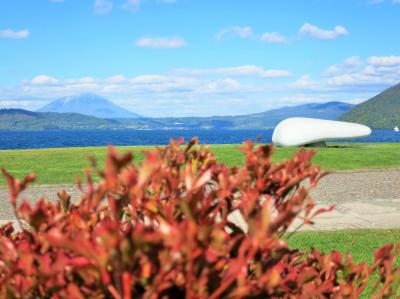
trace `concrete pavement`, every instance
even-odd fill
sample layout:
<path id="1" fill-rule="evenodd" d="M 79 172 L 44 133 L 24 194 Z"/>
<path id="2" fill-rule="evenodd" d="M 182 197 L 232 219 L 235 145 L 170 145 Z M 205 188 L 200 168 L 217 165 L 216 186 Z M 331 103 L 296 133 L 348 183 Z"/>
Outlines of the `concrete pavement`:
<path id="1" fill-rule="evenodd" d="M 318 186 L 312 193 L 317 203 L 318 207 L 326 207 L 332 204 L 336 204 L 336 209 L 331 212 L 322 214 L 316 218 L 316 224 L 312 226 L 304 226 L 301 230 L 323 230 L 358 229 L 400 228 L 400 170 L 379 170 L 375 171 L 365 171 L 339 172 L 333 173 L 323 178 Z M 35 199 L 44 196 L 51 200 L 56 199 L 57 191 L 64 190 L 72 194 L 72 198 L 76 200 L 80 197 L 81 192 L 72 185 L 43 185 L 31 187 L 28 191 L 23 194 L 21 198 L 26 197 L 30 199 Z M 6 189 L 0 187 L 0 224 L 14 219 L 12 211 L 7 199 L 8 193 Z"/>

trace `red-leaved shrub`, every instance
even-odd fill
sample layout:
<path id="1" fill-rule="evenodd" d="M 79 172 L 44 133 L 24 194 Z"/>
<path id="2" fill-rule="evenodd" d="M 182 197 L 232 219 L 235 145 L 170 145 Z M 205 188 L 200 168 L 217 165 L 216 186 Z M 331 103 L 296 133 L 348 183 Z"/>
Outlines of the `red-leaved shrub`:
<path id="1" fill-rule="evenodd" d="M 304 224 L 311 224 L 314 216 L 326 210 L 314 210 L 314 202 L 308 193 L 323 175 L 318 168 L 310 163 L 313 152 L 301 150 L 291 160 L 276 164 L 271 163 L 272 146 L 256 146 L 247 142 L 242 149 L 247 161 L 243 167 L 229 167 L 219 163 L 207 148 L 198 146 L 195 138 L 185 147 L 181 146 L 182 140 L 148 153 L 139 167 L 132 164 L 132 153 L 118 154 L 110 147 L 104 170 L 98 168 L 93 159 L 92 163 L 101 180 L 94 184 L 89 171 L 83 196 L 74 204 L 67 193 L 60 191 L 58 201 L 53 203 L 41 198 L 32 206 L 26 200 L 17 206 L 17 196 L 35 177 L 31 175 L 21 182 L 3 170 L 10 192 L 10 199 L 23 230 L 14 231 L 12 223 L 0 227 L 0 298 L 210 298 L 355 298 L 362 293 L 375 271 L 378 278 L 373 287 L 374 297 L 387 297 L 397 292 L 400 276 L 396 263 L 399 245 L 388 245 L 376 251 L 374 263 L 370 266 L 365 263 L 355 264 L 350 256 L 344 257 L 338 252 L 324 254 L 315 250 L 305 253 L 290 249 L 285 241 L 287 230 L 297 217 Z"/>

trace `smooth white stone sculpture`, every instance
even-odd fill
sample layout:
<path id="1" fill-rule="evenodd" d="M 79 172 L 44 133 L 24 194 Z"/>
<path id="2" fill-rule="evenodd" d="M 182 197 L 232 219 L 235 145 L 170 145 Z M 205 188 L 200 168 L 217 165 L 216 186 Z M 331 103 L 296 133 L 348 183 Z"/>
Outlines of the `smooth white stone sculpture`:
<path id="1" fill-rule="evenodd" d="M 354 123 L 308 118 L 302 118 L 289 118 L 284 120 L 277 125 L 273 133 L 272 141 L 275 145 L 284 147 L 295 146 L 299 146 L 332 140 L 357 138 L 362 137 L 368 137 L 371 133 L 371 129 L 367 126 Z"/>

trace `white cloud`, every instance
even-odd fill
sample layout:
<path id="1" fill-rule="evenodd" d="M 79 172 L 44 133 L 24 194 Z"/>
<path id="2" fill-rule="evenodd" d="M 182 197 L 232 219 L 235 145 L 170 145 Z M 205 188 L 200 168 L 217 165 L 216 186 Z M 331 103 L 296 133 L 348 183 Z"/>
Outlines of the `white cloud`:
<path id="1" fill-rule="evenodd" d="M 385 3 L 388 2 L 386 3 L 396 4 L 400 4 L 400 0 L 370 0 L 369 3 L 374 5 L 377 4 Z"/>
<path id="2" fill-rule="evenodd" d="M 68 79 L 64 81 L 65 83 L 70 84 L 80 85 L 95 84 L 97 83 L 97 80 L 95 78 L 91 77 L 81 77 L 83 78 L 73 79 Z"/>
<path id="3" fill-rule="evenodd" d="M 186 46 L 187 44 L 185 40 L 180 37 L 176 36 L 174 37 L 145 37 L 141 38 L 136 41 L 136 45 L 139 47 L 156 48 L 181 48 Z"/>
<path id="4" fill-rule="evenodd" d="M 95 0 L 94 5 L 94 12 L 99 15 L 103 15 L 107 14 L 112 11 L 113 5 L 113 1 L 111 0 Z"/>
<path id="5" fill-rule="evenodd" d="M 254 65 L 244 65 L 242 66 L 231 67 L 221 68 L 216 68 L 194 69 L 176 69 L 171 72 L 173 73 L 185 76 L 195 76 L 193 77 L 202 76 L 213 75 L 236 76 L 256 76 L 266 78 L 278 78 L 287 77 L 291 76 L 291 72 L 287 70 L 273 69 L 266 69 L 262 67 Z"/>
<path id="6" fill-rule="evenodd" d="M 125 0 L 125 1 L 122 6 L 123 9 L 133 12 L 135 12 L 139 10 L 141 5 L 144 1 L 142 0 Z M 177 0 L 155 0 L 154 2 L 161 4 L 171 4 L 177 2 Z"/>
<path id="7" fill-rule="evenodd" d="M 54 85 L 58 83 L 60 81 L 55 78 L 45 75 L 39 75 L 35 77 L 29 82 L 34 85 Z"/>
<path id="8" fill-rule="evenodd" d="M 24 39 L 28 38 L 30 34 L 29 30 L 23 30 L 17 31 L 10 29 L 3 29 L 5 30 L 0 30 L 0 38 L 20 39 Z"/>
<path id="9" fill-rule="evenodd" d="M 346 58 L 343 62 L 342 64 L 348 66 L 358 66 L 362 64 L 362 61 L 360 57 L 358 56 L 351 56 L 347 58 Z"/>
<path id="10" fill-rule="evenodd" d="M 329 67 L 325 74 L 329 76 L 318 81 L 312 80 L 310 76 L 306 75 L 302 77 L 292 84 L 292 87 L 296 88 L 300 88 L 308 90 L 341 91 L 353 92 L 356 90 L 375 90 L 385 88 L 399 83 L 400 75 L 400 57 L 392 55 L 390 56 L 372 56 L 364 60 L 357 56 L 353 56 L 346 59 L 340 63 Z"/>
<path id="11" fill-rule="evenodd" d="M 94 6 L 94 10 L 96 14 L 100 15 L 104 15 L 109 13 L 112 10 L 114 1 L 112 0 L 95 0 Z M 122 9 L 133 12 L 137 12 L 140 8 L 141 5 L 143 4 L 144 0 L 124 0 L 121 6 Z M 151 1 L 153 2 L 161 4 L 169 4 L 177 2 L 179 0 L 155 0 Z M 52 0 L 50 1 L 57 2 L 63 2 L 66 0 Z"/>
<path id="12" fill-rule="evenodd" d="M 223 40 L 227 38 L 237 37 L 242 38 L 249 38 L 253 36 L 255 36 L 251 27 L 233 26 L 231 27 L 223 28 L 215 35 L 215 39 L 219 41 Z"/>
<path id="13" fill-rule="evenodd" d="M 0 106 L 11 107 L 23 107 L 18 101 L 30 101 L 23 104 L 26 109 L 38 108 L 44 103 L 42 99 L 53 99 L 66 95 L 87 92 L 100 94 L 133 111 L 147 116 L 163 116 L 243 114 L 258 112 L 285 105 L 295 105 L 304 103 L 334 101 L 359 102 L 367 99 L 387 88 L 398 83 L 400 76 L 400 64 L 396 64 L 395 55 L 375 56 L 363 58 L 356 56 L 349 57 L 334 65 L 337 69 L 328 76 L 318 77 L 305 74 L 292 79 L 288 70 L 270 69 L 255 65 L 247 65 L 218 68 L 192 68 L 171 70 L 163 74 L 144 74 L 131 77 L 120 74 L 104 78 L 87 77 L 63 79 L 40 75 L 10 87 L 0 87 Z M 34 99 L 41 98 L 40 103 Z"/>
<path id="14" fill-rule="evenodd" d="M 137 12 L 140 8 L 140 6 L 143 4 L 144 0 L 124 0 L 126 1 L 122 4 L 122 8 L 129 11 L 133 12 Z M 153 2 L 161 4 L 170 4 L 178 2 L 178 0 L 153 0 Z"/>
<path id="15" fill-rule="evenodd" d="M 395 83 L 400 77 L 400 56 L 391 55 L 387 56 L 374 56 L 368 57 L 365 61 L 357 56 L 351 56 L 340 63 L 329 67 L 324 74 L 332 78 L 328 81 L 333 85 L 352 84 L 369 84 L 377 84 L 387 82 L 387 84 Z"/>
<path id="16" fill-rule="evenodd" d="M 263 34 L 262 34 L 260 38 L 261 41 L 267 43 L 287 43 L 288 39 L 283 35 L 279 34 L 281 33 L 273 32 L 268 32 Z"/>
<path id="17" fill-rule="evenodd" d="M 65 79 L 57 79 L 43 75 L 37 76 L 30 80 L 23 81 L 20 85 L 7 89 L 0 90 L 0 99 L 30 98 L 39 96 L 45 99 L 54 99 L 66 95 L 89 92 L 103 95 L 131 110 L 147 115 L 182 115 L 188 111 L 199 114 L 215 113 L 212 103 L 220 101 L 222 106 L 224 99 L 241 99 L 242 95 L 252 94 L 252 87 L 242 83 L 235 79 L 223 76 L 218 78 L 193 78 L 169 74 L 164 75 L 158 74 L 141 75 L 131 78 L 122 75 L 118 75 L 102 79 L 89 77 Z M 222 113 L 229 113 L 237 107 L 221 107 Z M 27 105 L 26 108 L 39 108 L 43 103 L 38 104 L 31 100 L 31 106 Z M 10 102 L 4 102 L 6 106 L 17 106 Z M 203 107 L 201 111 L 195 106 L 199 104 Z M 206 94 L 208 98 L 204 100 Z"/>
<path id="18" fill-rule="evenodd" d="M 134 12 L 135 12 L 139 9 L 142 2 L 142 0 L 125 0 L 127 1 L 123 4 L 122 8 L 129 11 Z"/>
<path id="19" fill-rule="evenodd" d="M 370 64 L 374 66 L 382 66 L 391 67 L 400 65 L 400 56 L 391 55 L 389 56 L 373 56 L 369 57 L 368 62 Z"/>
<path id="20" fill-rule="evenodd" d="M 324 74 L 328 76 L 335 75 L 340 73 L 353 71 L 357 71 L 357 68 L 363 64 L 363 63 L 362 59 L 358 56 L 352 56 L 347 58 L 340 63 L 335 65 L 330 66 L 324 73 Z"/>
<path id="21" fill-rule="evenodd" d="M 290 85 L 293 86 L 291 87 L 308 90 L 309 89 L 318 89 L 319 85 L 317 81 L 312 80 L 310 75 L 307 74 L 302 76 Z"/>
<path id="22" fill-rule="evenodd" d="M 239 90 L 241 86 L 241 84 L 237 81 L 233 79 L 229 78 L 224 78 L 226 79 L 222 79 L 210 82 L 205 84 L 203 90 L 206 93 L 215 93 L 224 92 L 228 91 L 231 92 L 235 90 Z"/>
<path id="23" fill-rule="evenodd" d="M 11 99 L 11 100 L 4 99 L 0 99 L 0 109 L 2 108 L 6 108 L 10 109 L 11 108 L 30 109 L 32 108 L 33 101 L 15 100 Z M 39 105 L 41 105 L 40 102 Z"/>
<path id="24" fill-rule="evenodd" d="M 262 42 L 267 43 L 273 43 L 280 44 L 288 42 L 288 38 L 285 36 L 277 32 L 266 32 L 260 35 L 254 33 L 253 28 L 246 26 L 233 26 L 224 28 L 219 31 L 215 34 L 215 40 L 220 41 L 227 39 L 237 37 L 237 38 L 246 39 L 253 38 Z"/>
<path id="25" fill-rule="evenodd" d="M 117 84 L 126 83 L 128 80 L 128 78 L 122 75 L 116 75 L 111 77 L 110 77 L 106 79 L 107 82 Z"/>
<path id="26" fill-rule="evenodd" d="M 222 29 L 215 34 L 215 38 L 218 42 L 226 39 L 233 38 L 249 39 L 252 38 L 260 41 L 266 43 L 284 44 L 289 42 L 289 38 L 282 34 L 278 32 L 266 32 L 260 35 L 255 33 L 251 27 L 247 26 L 230 26 Z M 316 26 L 309 23 L 305 23 L 299 30 L 299 34 L 303 35 L 307 35 L 317 39 L 324 40 L 331 40 L 336 38 L 340 36 L 348 35 L 349 31 L 343 26 L 335 26 L 332 30 L 328 30 L 322 29 Z"/>
<path id="27" fill-rule="evenodd" d="M 316 26 L 309 23 L 305 23 L 299 30 L 299 33 L 303 35 L 308 35 L 314 38 L 322 40 L 331 40 L 336 38 L 340 36 L 347 35 L 349 34 L 349 32 L 345 27 L 341 26 L 337 26 L 332 30 L 328 30 L 322 29 Z"/>

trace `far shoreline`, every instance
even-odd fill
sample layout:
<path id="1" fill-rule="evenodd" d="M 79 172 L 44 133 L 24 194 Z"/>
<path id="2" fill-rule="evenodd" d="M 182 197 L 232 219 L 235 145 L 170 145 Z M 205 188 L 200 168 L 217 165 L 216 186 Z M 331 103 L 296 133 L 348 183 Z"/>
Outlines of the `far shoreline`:
<path id="1" fill-rule="evenodd" d="M 273 129 L 255 129 L 251 130 L 239 129 L 205 129 L 171 130 L 142 130 L 126 129 L 122 130 L 97 129 L 93 130 L 89 129 L 75 130 L 52 130 L 0 131 L 0 150 L 23 149 L 48 148 L 85 147 L 105 146 L 111 144 L 118 146 L 160 146 L 168 144 L 171 139 L 176 140 L 181 137 L 187 142 L 197 135 L 201 144 L 240 144 L 247 140 L 257 143 L 270 143 L 272 140 Z M 365 138 L 349 140 L 335 140 L 335 142 L 366 143 L 374 143 L 378 142 L 391 143 L 395 143 L 400 142 L 400 133 L 392 130 L 373 130 L 371 136 Z"/>

